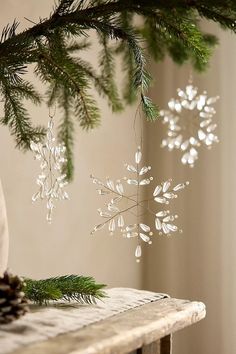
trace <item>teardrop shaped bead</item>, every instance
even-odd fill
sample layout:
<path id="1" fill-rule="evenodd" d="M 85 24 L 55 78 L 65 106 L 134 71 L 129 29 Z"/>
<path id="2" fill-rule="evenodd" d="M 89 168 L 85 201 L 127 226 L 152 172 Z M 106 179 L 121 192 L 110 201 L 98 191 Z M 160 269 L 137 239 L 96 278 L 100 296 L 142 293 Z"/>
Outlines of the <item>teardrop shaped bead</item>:
<path id="1" fill-rule="evenodd" d="M 168 199 L 173 199 L 177 196 L 173 193 L 164 193 L 163 196 Z"/>
<path id="2" fill-rule="evenodd" d="M 137 226 L 136 224 L 131 224 L 126 227 L 126 231 L 130 231 L 135 229 Z"/>
<path id="3" fill-rule="evenodd" d="M 206 102 L 206 95 L 199 95 L 197 104 L 197 108 L 199 111 L 202 110 Z"/>
<path id="4" fill-rule="evenodd" d="M 209 133 L 213 131 L 217 128 L 217 124 L 212 124 L 208 126 L 206 130 L 207 130 L 208 134 Z"/>
<path id="5" fill-rule="evenodd" d="M 126 167 L 129 172 L 137 172 L 137 169 L 132 165 L 127 165 Z"/>
<path id="6" fill-rule="evenodd" d="M 119 228 L 120 228 L 124 226 L 124 219 L 122 215 L 119 215 L 117 224 Z"/>
<path id="7" fill-rule="evenodd" d="M 187 149 L 189 145 L 189 140 L 184 141 L 181 145 L 181 150 L 185 151 Z"/>
<path id="8" fill-rule="evenodd" d="M 162 197 L 155 197 L 154 200 L 159 203 L 166 203 L 166 198 Z"/>
<path id="9" fill-rule="evenodd" d="M 187 164 L 188 163 L 188 159 L 190 155 L 189 153 L 186 153 L 182 156 L 181 161 L 183 164 Z"/>
<path id="10" fill-rule="evenodd" d="M 49 209 L 47 215 L 46 214 L 46 219 L 50 224 L 52 221 L 52 209 Z"/>
<path id="11" fill-rule="evenodd" d="M 166 225 L 169 230 L 173 232 L 176 232 L 178 229 L 179 228 L 175 225 L 171 224 L 168 224 Z"/>
<path id="12" fill-rule="evenodd" d="M 166 211 L 161 211 L 155 214 L 157 215 L 155 216 L 159 217 L 163 217 L 167 215 L 169 213 Z"/>
<path id="13" fill-rule="evenodd" d="M 204 120 L 200 123 L 200 127 L 203 128 L 209 125 L 212 121 L 212 119 L 206 119 L 208 120 Z"/>
<path id="14" fill-rule="evenodd" d="M 199 114 L 200 117 L 203 118 L 211 118 L 212 116 L 212 114 L 210 113 L 202 112 L 202 110 Z"/>
<path id="15" fill-rule="evenodd" d="M 168 234 L 169 233 L 169 229 L 165 223 L 162 223 L 162 229 L 165 234 Z"/>
<path id="16" fill-rule="evenodd" d="M 177 92 L 178 92 L 178 96 L 182 98 L 185 98 L 186 100 L 187 97 L 184 91 L 180 89 L 178 89 Z"/>
<path id="17" fill-rule="evenodd" d="M 150 170 L 150 168 L 146 166 L 145 166 L 143 167 L 142 167 L 139 173 L 139 175 L 142 175 L 146 173 Z"/>
<path id="18" fill-rule="evenodd" d="M 142 154 L 139 148 L 138 150 L 135 154 L 135 160 L 136 164 L 139 164 L 141 160 L 142 156 Z"/>
<path id="19" fill-rule="evenodd" d="M 198 132 L 198 136 L 200 141 L 204 140 L 206 137 L 206 135 L 203 130 L 199 129 Z"/>
<path id="20" fill-rule="evenodd" d="M 111 200 L 112 205 L 113 204 L 118 203 L 122 198 L 122 196 L 118 196 L 114 198 Z"/>
<path id="21" fill-rule="evenodd" d="M 109 189 L 114 190 L 114 184 L 112 180 L 111 179 L 107 179 L 106 183 L 108 188 L 111 188 Z"/>
<path id="22" fill-rule="evenodd" d="M 140 181 L 139 184 L 140 185 L 146 185 L 150 184 L 150 179 L 144 179 Z"/>
<path id="23" fill-rule="evenodd" d="M 204 109 L 205 112 L 215 114 L 216 112 L 214 108 L 214 107 L 209 106 L 205 106 Z"/>
<path id="24" fill-rule="evenodd" d="M 116 189 L 119 194 L 124 194 L 124 188 L 122 184 L 120 183 L 119 182 L 116 186 Z"/>
<path id="25" fill-rule="evenodd" d="M 185 188 L 185 184 L 183 183 L 181 183 L 177 185 L 173 188 L 173 191 L 177 191 Z"/>
<path id="26" fill-rule="evenodd" d="M 172 110 L 174 110 L 175 106 L 175 101 L 176 100 L 172 99 L 168 102 L 168 107 Z"/>
<path id="27" fill-rule="evenodd" d="M 150 237 L 148 235 L 141 233 L 139 233 L 140 238 L 145 242 L 149 242 L 150 241 Z"/>
<path id="28" fill-rule="evenodd" d="M 40 192 L 35 193 L 32 197 L 32 201 L 34 202 L 38 199 L 40 198 Z"/>
<path id="29" fill-rule="evenodd" d="M 198 145 L 198 140 L 195 138 L 194 137 L 190 137 L 189 142 L 190 144 L 195 146 Z"/>
<path id="30" fill-rule="evenodd" d="M 66 200 L 70 199 L 69 198 L 69 196 L 67 192 L 65 191 L 64 190 L 62 198 Z"/>
<path id="31" fill-rule="evenodd" d="M 108 228 L 110 229 L 108 230 L 112 232 L 115 231 L 115 226 L 116 228 L 115 221 L 113 218 L 111 221 L 110 219 L 109 226 Z"/>
<path id="32" fill-rule="evenodd" d="M 160 185 L 158 185 L 155 189 L 153 193 L 153 196 L 156 197 L 162 190 L 162 186 Z"/>
<path id="33" fill-rule="evenodd" d="M 135 252 L 135 256 L 136 258 L 140 258 L 142 254 L 142 250 L 140 245 L 139 244 L 136 248 Z"/>
<path id="34" fill-rule="evenodd" d="M 134 179 L 128 179 L 127 182 L 128 184 L 133 185 L 138 185 L 138 181 Z"/>
<path id="35" fill-rule="evenodd" d="M 112 216 L 112 215 L 106 212 L 102 212 L 101 210 L 100 215 L 101 217 L 108 218 Z"/>
<path id="36" fill-rule="evenodd" d="M 160 219 L 156 218 L 155 221 L 155 226 L 157 230 L 161 230 L 162 229 L 162 225 Z"/>
<path id="37" fill-rule="evenodd" d="M 127 238 L 131 238 L 139 236 L 138 235 L 138 233 L 136 232 L 128 232 L 127 234 Z"/>
<path id="38" fill-rule="evenodd" d="M 208 105 L 216 103 L 219 98 L 219 96 L 214 96 L 216 97 L 211 97 L 207 99 L 207 103 Z"/>
<path id="39" fill-rule="evenodd" d="M 150 232 L 150 227 L 148 225 L 141 223 L 139 225 L 142 230 L 146 232 Z"/>
<path id="40" fill-rule="evenodd" d="M 169 188 L 171 184 L 170 181 L 166 181 L 166 183 L 165 181 L 162 188 L 164 193 L 167 192 L 167 191 Z"/>
<path id="41" fill-rule="evenodd" d="M 195 148 L 191 148 L 190 151 L 190 155 L 196 158 L 198 157 L 198 153 L 196 149 Z"/>
<path id="42" fill-rule="evenodd" d="M 109 203 L 108 206 L 108 210 L 113 212 L 117 212 L 116 213 L 120 211 L 118 207 L 111 203 Z"/>

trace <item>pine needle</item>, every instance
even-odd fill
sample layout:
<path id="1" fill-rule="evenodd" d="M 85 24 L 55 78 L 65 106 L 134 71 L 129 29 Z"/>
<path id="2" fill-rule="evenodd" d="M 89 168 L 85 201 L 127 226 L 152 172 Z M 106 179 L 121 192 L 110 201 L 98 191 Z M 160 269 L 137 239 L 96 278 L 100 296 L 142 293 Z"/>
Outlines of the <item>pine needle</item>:
<path id="1" fill-rule="evenodd" d="M 98 300 L 103 298 L 107 296 L 103 290 L 105 285 L 96 283 L 94 278 L 75 275 L 67 275 L 40 280 L 35 280 L 26 278 L 24 279 L 25 283 L 24 291 L 27 298 L 31 301 L 39 305 L 47 305 L 51 301 L 56 302 L 61 301 L 70 302 L 74 301 L 83 304 L 95 304 L 97 299 Z"/>

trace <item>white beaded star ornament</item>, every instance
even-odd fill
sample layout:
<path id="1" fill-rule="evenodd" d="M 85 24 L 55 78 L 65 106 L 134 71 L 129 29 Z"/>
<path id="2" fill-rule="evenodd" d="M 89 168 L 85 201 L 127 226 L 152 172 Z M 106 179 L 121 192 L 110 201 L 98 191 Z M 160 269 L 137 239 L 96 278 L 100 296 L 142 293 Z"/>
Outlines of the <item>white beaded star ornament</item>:
<path id="1" fill-rule="evenodd" d="M 172 98 L 168 103 L 169 110 L 163 110 L 159 113 L 163 118 L 163 123 L 167 125 L 167 133 L 168 137 L 162 140 L 161 147 L 168 148 L 169 151 L 176 149 L 182 150 L 182 155 L 181 162 L 186 165 L 193 167 L 198 157 L 198 150 L 201 145 L 206 145 L 209 149 L 215 143 L 220 141 L 215 133 L 215 131 L 217 124 L 213 122 L 213 117 L 216 112 L 212 106 L 219 98 L 219 96 L 213 97 L 208 97 L 206 90 L 202 94 L 198 94 L 198 88 L 189 83 L 184 90 L 180 89 L 177 90 L 178 95 L 177 99 Z"/>
<path id="2" fill-rule="evenodd" d="M 155 228 L 159 235 L 165 235 L 169 236 L 176 231 L 182 232 L 174 223 L 178 215 L 171 215 L 170 211 L 162 208 L 158 208 L 159 204 L 168 205 L 172 199 L 177 198 L 177 192 L 185 188 L 190 182 L 177 184 L 172 189 L 171 184 L 172 180 L 168 180 L 155 187 L 150 198 L 143 198 L 143 187 L 147 186 L 153 181 L 153 177 L 144 176 L 151 170 L 151 166 L 141 166 L 142 153 L 140 147 L 135 154 L 135 165 L 126 164 L 125 167 L 132 177 L 124 177 L 120 180 L 113 181 L 108 176 L 105 183 L 95 177 L 91 176 L 93 183 L 97 185 L 97 191 L 100 196 L 109 196 L 109 202 L 105 204 L 105 209 L 98 209 L 98 213 L 105 221 L 95 226 L 91 235 L 107 226 L 111 236 L 116 230 L 126 238 L 136 238 L 138 241 L 135 252 L 136 261 L 139 262 L 142 252 L 141 246 L 143 242 L 148 244 L 152 243 L 151 237 L 154 235 L 151 227 L 142 221 L 145 214 L 151 214 L 154 219 Z M 135 223 L 128 224 L 125 219 L 129 217 L 128 213 L 134 215 L 136 219 Z M 125 190 L 129 186 L 129 192 Z"/>
<path id="3" fill-rule="evenodd" d="M 53 134 L 53 119 L 50 119 L 47 130 L 46 141 L 43 143 L 40 142 L 36 143 L 32 141 L 31 144 L 31 149 L 35 154 L 35 159 L 40 161 L 40 166 L 41 172 L 37 178 L 37 182 L 39 189 L 32 197 L 32 201 L 34 202 L 40 199 L 42 200 L 46 200 L 47 210 L 47 214 L 46 218 L 49 223 L 51 223 L 53 210 L 55 206 L 54 200 L 63 200 L 68 199 L 68 193 L 63 189 L 67 184 L 66 178 L 66 174 L 62 174 L 62 167 L 65 161 L 65 148 L 62 144 L 56 145 L 55 142 L 55 138 Z"/>

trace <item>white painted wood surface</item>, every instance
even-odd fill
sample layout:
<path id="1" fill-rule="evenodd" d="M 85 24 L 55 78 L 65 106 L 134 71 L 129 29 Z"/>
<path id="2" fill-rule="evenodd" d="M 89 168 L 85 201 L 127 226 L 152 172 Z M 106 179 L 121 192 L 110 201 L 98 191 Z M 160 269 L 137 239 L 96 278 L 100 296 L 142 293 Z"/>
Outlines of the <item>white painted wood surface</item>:
<path id="1" fill-rule="evenodd" d="M 8 226 L 6 208 L 2 185 L 1 180 L 0 181 L 0 277 L 7 268 L 8 259 L 9 245 L 9 239 Z"/>
<path id="2" fill-rule="evenodd" d="M 150 344 L 157 342 L 162 338 L 169 339 L 168 335 L 180 330 L 197 322 L 204 318 L 206 313 L 204 304 L 200 302 L 191 302 L 191 301 L 168 298 L 150 303 L 117 315 L 88 326 L 77 331 L 67 333 L 48 340 L 43 342 L 37 343 L 13 352 L 11 354 L 111 354 L 121 354 L 130 353 L 138 349 L 137 353 L 158 353 L 156 344 Z M 166 348 L 162 354 L 170 352 L 168 341 L 164 342 Z"/>

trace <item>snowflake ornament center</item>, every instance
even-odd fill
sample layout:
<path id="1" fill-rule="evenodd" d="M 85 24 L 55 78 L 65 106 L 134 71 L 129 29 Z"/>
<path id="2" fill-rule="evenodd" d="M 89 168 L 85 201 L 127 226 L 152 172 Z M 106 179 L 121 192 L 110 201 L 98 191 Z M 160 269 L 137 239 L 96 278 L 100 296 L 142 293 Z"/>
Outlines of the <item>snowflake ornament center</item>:
<path id="1" fill-rule="evenodd" d="M 220 142 L 215 132 L 216 127 L 217 129 L 217 124 L 213 122 L 213 117 L 216 112 L 212 105 L 217 102 L 219 96 L 208 98 L 206 90 L 202 94 L 198 94 L 198 89 L 191 84 L 186 86 L 185 90 L 179 89 L 177 91 L 178 95 L 177 99 L 172 98 L 168 103 L 169 110 L 162 110 L 160 113 L 163 118 L 163 123 L 168 126 L 167 134 L 167 138 L 163 139 L 162 142 L 161 147 L 166 147 L 170 151 L 177 148 L 183 152 L 181 162 L 192 167 L 198 158 L 198 150 L 201 145 L 205 145 L 210 149 L 213 143 Z"/>
<path id="2" fill-rule="evenodd" d="M 114 181 L 107 177 L 106 182 L 104 182 L 91 175 L 93 183 L 98 186 L 97 191 L 100 196 L 109 196 L 110 200 L 105 205 L 103 209 L 99 208 L 98 213 L 105 220 L 100 224 L 95 226 L 91 233 L 91 235 L 107 226 L 108 230 L 111 235 L 117 230 L 124 238 L 135 238 L 139 241 L 135 251 L 135 256 L 138 263 L 142 254 L 142 250 L 141 246 L 143 242 L 147 244 L 152 244 L 152 237 L 154 234 L 150 226 L 143 222 L 142 219 L 146 214 L 151 214 L 154 219 L 155 229 L 159 235 L 165 235 L 169 236 L 176 231 L 183 232 L 174 223 L 178 216 L 176 215 L 171 215 L 170 211 L 157 208 L 158 204 L 168 205 L 172 199 L 177 198 L 177 192 L 185 188 L 190 182 L 181 183 L 171 188 L 171 184 L 172 180 L 168 180 L 155 187 L 150 198 L 143 199 L 142 194 L 142 189 L 153 181 L 153 177 L 148 177 L 147 173 L 151 170 L 151 166 L 141 166 L 142 153 L 140 146 L 135 154 L 135 164 L 125 164 L 126 169 L 130 173 L 130 177 L 124 177 L 120 180 Z M 136 222 L 129 224 L 125 222 L 129 214 L 133 214 L 136 218 Z M 131 193 L 127 193 L 131 187 L 135 190 Z M 128 191 L 125 190 L 129 187 Z"/>

